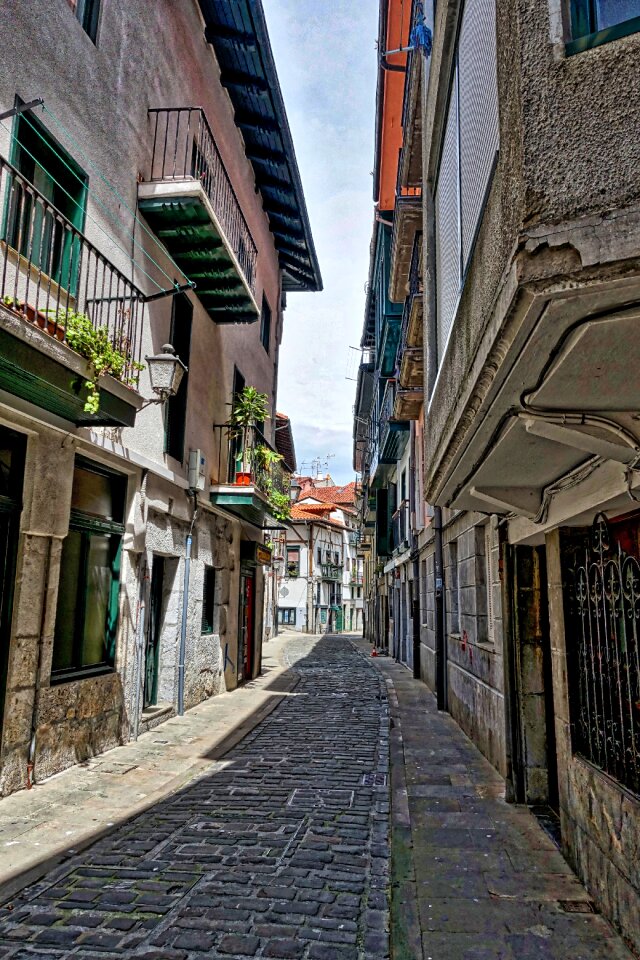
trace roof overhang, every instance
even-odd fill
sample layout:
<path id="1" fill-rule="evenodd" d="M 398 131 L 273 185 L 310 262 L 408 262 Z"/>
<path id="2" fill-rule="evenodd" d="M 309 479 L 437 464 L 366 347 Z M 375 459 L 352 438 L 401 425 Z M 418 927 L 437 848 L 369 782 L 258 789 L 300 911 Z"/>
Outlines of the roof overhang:
<path id="1" fill-rule="evenodd" d="M 583 482 L 604 461 L 617 464 L 622 474 L 640 466 L 640 400 L 636 372 L 640 367 L 640 280 L 606 284 L 600 290 L 577 288 L 527 298 L 528 309 L 520 319 L 520 334 L 494 374 L 492 384 L 452 465 L 443 477 L 438 502 L 460 509 L 522 516 L 540 523 L 552 497 Z"/>
<path id="2" fill-rule="evenodd" d="M 235 111 L 235 120 L 244 137 L 246 154 L 254 169 L 256 185 L 262 196 L 264 209 L 269 219 L 283 274 L 284 291 L 318 291 L 322 289 L 322 281 L 314 245 L 292 138 L 281 91 L 261 0 L 198 0 L 206 26 L 204 35 L 214 49 L 221 71 L 221 83 L 227 90 Z"/>

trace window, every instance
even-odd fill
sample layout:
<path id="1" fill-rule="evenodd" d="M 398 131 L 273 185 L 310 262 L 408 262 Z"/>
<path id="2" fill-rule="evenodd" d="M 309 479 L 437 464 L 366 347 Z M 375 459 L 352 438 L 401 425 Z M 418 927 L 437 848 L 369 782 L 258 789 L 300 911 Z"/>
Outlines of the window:
<path id="1" fill-rule="evenodd" d="M 165 420 L 165 452 L 182 463 L 184 459 L 185 433 L 187 409 L 188 382 L 189 374 L 187 369 L 183 376 L 177 394 L 169 399 L 166 405 Z M 189 367 L 193 307 L 188 297 L 182 293 L 173 297 L 170 341 L 177 355 L 187 368 Z"/>
<path id="2" fill-rule="evenodd" d="M 447 604 L 448 628 L 449 633 L 457 634 L 460 632 L 459 609 L 458 568 L 458 544 L 457 540 L 453 540 L 448 545 L 448 569 L 445 570 L 445 577 Z"/>
<path id="3" fill-rule="evenodd" d="M 320 581 L 319 580 L 317 584 L 316 595 L 316 603 L 318 606 L 321 605 L 322 601 L 322 585 Z"/>
<path id="4" fill-rule="evenodd" d="M 74 473 L 69 531 L 63 544 L 52 662 L 52 682 L 66 679 L 78 672 L 104 672 L 113 668 L 117 633 L 120 566 L 126 487 L 126 478 L 77 457 Z"/>
<path id="5" fill-rule="evenodd" d="M 212 634 L 214 631 L 214 615 L 215 593 L 215 569 L 211 566 L 205 564 L 204 571 L 202 609 L 201 634 Z"/>
<path id="6" fill-rule="evenodd" d="M 296 608 L 278 608 L 278 623 L 284 625 L 296 625 Z"/>
<path id="7" fill-rule="evenodd" d="M 455 315 L 466 270 L 469 264 L 494 168 L 499 145 L 495 0 L 466 0 L 461 21 L 435 193 L 437 306 L 436 341 L 438 364 L 442 361 Z"/>
<path id="8" fill-rule="evenodd" d="M 10 160 L 19 171 L 51 205 L 56 207 L 78 231 L 84 228 L 87 185 L 87 176 L 30 111 L 16 116 Z M 8 194 L 5 212 L 3 235 L 10 245 L 62 288 L 74 294 L 76 289 L 80 249 L 80 241 L 76 234 L 31 194 L 25 192 L 19 181 L 15 181 L 14 195 Z"/>
<path id="9" fill-rule="evenodd" d="M 263 297 L 261 317 L 260 335 L 261 343 L 268 354 L 270 349 L 271 325 L 271 310 L 265 297 Z"/>
<path id="10" fill-rule="evenodd" d="M 640 0 L 571 0 L 571 30 L 572 40 L 567 46 L 567 53 L 574 53 L 629 34 L 640 31 Z"/>
<path id="11" fill-rule="evenodd" d="M 322 564 L 323 562 L 322 556 L 323 556 L 321 547 L 317 547 L 317 560 L 318 564 Z"/>
<path id="12" fill-rule="evenodd" d="M 100 0 L 68 0 L 68 2 L 85 31 L 94 43 L 96 43 L 98 23 L 100 11 Z"/>
<path id="13" fill-rule="evenodd" d="M 299 547 L 287 547 L 287 557 L 286 576 L 290 578 L 298 578 L 300 575 L 300 551 Z"/>

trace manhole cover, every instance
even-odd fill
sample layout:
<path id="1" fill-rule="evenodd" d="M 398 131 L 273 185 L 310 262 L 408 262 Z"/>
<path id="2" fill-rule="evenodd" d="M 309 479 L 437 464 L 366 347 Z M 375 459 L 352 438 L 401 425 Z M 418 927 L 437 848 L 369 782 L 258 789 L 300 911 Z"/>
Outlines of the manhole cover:
<path id="1" fill-rule="evenodd" d="M 560 907 L 564 912 L 571 913 L 580 913 L 587 914 L 596 912 L 594 902 L 588 901 L 560 900 L 559 903 Z"/>

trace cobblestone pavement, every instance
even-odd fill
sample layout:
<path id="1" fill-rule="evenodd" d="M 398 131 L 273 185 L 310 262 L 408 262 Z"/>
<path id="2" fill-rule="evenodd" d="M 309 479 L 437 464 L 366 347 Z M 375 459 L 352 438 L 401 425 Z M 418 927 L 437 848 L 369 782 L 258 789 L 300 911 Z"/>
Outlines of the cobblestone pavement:
<path id="1" fill-rule="evenodd" d="M 242 743 L 190 785 L 62 865 L 0 910 L 0 959 L 129 957 L 164 960 L 264 957 L 315 960 L 380 960 L 388 956 L 387 911 L 388 869 L 388 713 L 384 680 L 345 638 L 302 639 L 291 642 L 286 656 L 300 680 L 294 690 Z"/>

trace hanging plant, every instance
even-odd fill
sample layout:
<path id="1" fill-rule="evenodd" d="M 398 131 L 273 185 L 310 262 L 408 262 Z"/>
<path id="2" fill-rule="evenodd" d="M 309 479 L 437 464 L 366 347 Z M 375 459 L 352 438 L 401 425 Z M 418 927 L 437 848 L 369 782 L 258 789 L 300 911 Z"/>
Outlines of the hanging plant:
<path id="1" fill-rule="evenodd" d="M 116 349 L 110 341 L 108 328 L 104 327 L 94 327 L 86 315 L 67 310 L 60 310 L 55 317 L 58 326 L 65 328 L 65 342 L 75 351 L 89 361 L 91 369 L 91 378 L 85 382 L 89 392 L 84 407 L 85 412 L 93 414 L 98 413 L 100 402 L 98 381 L 101 376 L 109 375 L 126 384 L 136 383 L 137 377 L 130 374 L 144 369 L 144 365 L 130 359 L 125 351 Z"/>
<path id="2" fill-rule="evenodd" d="M 230 416 L 227 422 L 229 429 L 229 437 L 242 437 L 242 482 L 246 482 L 250 457 L 249 452 L 249 430 L 256 427 L 257 423 L 261 423 L 268 419 L 268 398 L 266 394 L 261 393 L 251 386 L 245 386 L 241 392 L 236 395 Z"/>

